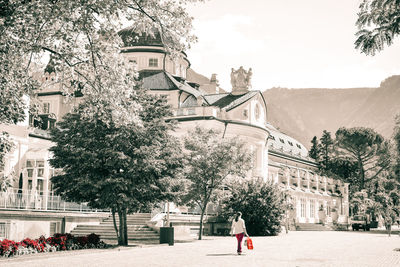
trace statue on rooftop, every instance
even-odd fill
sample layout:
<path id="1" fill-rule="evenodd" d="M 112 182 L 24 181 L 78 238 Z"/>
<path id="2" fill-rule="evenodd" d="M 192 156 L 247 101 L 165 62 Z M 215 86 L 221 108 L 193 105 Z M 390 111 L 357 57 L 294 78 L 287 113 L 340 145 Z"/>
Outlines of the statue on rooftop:
<path id="1" fill-rule="evenodd" d="M 232 93 L 236 92 L 237 93 L 242 92 L 240 93 L 244 93 L 246 92 L 251 88 L 251 84 L 252 70 L 250 67 L 248 71 L 244 70 L 243 66 L 239 66 L 241 67 L 237 70 L 231 69 L 231 75 Z"/>

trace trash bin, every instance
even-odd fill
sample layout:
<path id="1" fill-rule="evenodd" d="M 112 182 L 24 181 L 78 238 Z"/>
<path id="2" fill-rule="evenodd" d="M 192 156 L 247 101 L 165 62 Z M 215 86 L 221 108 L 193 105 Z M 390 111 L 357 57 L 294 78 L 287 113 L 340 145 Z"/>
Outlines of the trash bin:
<path id="1" fill-rule="evenodd" d="M 160 227 L 160 244 L 167 243 L 171 246 L 174 245 L 174 228 L 172 227 Z"/>

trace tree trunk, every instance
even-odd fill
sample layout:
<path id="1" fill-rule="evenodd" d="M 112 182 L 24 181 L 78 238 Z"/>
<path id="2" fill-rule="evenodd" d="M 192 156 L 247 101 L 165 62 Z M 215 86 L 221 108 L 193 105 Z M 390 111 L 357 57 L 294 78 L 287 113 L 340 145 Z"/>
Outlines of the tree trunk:
<path id="1" fill-rule="evenodd" d="M 123 218 L 124 230 L 124 234 L 123 232 L 124 236 L 125 244 L 127 247 L 128 243 L 128 235 L 127 220 L 127 210 L 125 207 L 123 210 Z"/>
<path id="2" fill-rule="evenodd" d="M 112 211 L 113 223 L 115 231 L 116 231 L 117 238 L 118 240 L 118 244 L 120 244 L 120 236 L 118 231 L 118 227 L 116 223 L 115 212 L 116 214 L 115 209 L 113 206 Z"/>
<path id="3" fill-rule="evenodd" d="M 199 231 L 199 235 L 198 240 L 202 240 L 203 223 L 203 218 L 205 211 L 205 209 L 202 209 L 201 211 L 200 224 Z"/>
<path id="4" fill-rule="evenodd" d="M 201 210 L 200 224 L 199 231 L 199 236 L 198 240 L 201 240 L 202 239 L 203 225 L 203 221 L 204 215 L 206 211 L 208 203 L 208 197 L 204 204 L 203 205 L 202 209 Z"/>
<path id="5" fill-rule="evenodd" d="M 117 244 L 124 246 L 128 245 L 127 244 L 127 240 L 125 234 L 126 219 L 125 221 L 124 218 L 124 208 L 122 208 L 118 207 L 119 225 L 119 235 L 120 239 L 118 241 L 119 243 Z M 126 214 L 126 211 L 125 212 Z"/>
<path id="6" fill-rule="evenodd" d="M 121 211 L 119 207 L 118 206 L 118 210 L 119 224 L 118 240 L 118 245 L 123 245 L 123 238 L 121 232 L 122 234 L 122 227 L 123 227 L 121 223 L 122 219 L 121 221 Z"/>
<path id="7" fill-rule="evenodd" d="M 362 161 L 360 157 L 359 156 L 357 160 L 358 162 L 358 167 L 360 174 L 359 173 L 360 177 L 360 186 L 359 184 L 360 188 L 360 191 L 364 189 L 365 185 L 365 175 Z"/>

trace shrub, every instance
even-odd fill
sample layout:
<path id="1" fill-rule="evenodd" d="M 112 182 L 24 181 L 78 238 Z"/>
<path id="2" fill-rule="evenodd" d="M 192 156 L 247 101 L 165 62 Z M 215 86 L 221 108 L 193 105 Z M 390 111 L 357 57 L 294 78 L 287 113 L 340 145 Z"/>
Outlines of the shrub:
<path id="1" fill-rule="evenodd" d="M 242 217 L 245 221 L 248 234 L 254 236 L 277 235 L 281 230 L 281 221 L 283 220 L 285 211 L 285 195 L 278 187 L 278 186 L 269 182 L 265 183 L 261 181 L 252 180 L 243 182 L 237 181 L 230 184 L 230 194 L 222 200 L 222 216 L 227 219 L 234 215 L 238 211 L 242 212 Z"/>
<path id="2" fill-rule="evenodd" d="M 100 241 L 100 237 L 97 235 L 93 233 L 87 236 L 88 242 L 90 244 L 97 245 Z"/>
<path id="3" fill-rule="evenodd" d="M 70 234 L 60 234 L 58 233 L 53 236 L 46 239 L 43 235 L 37 239 L 33 240 L 29 238 L 26 238 L 20 242 L 16 242 L 11 240 L 6 239 L 0 242 L 0 256 L 5 257 L 10 257 L 16 255 L 32 254 L 34 253 L 51 252 L 59 250 L 84 249 L 85 248 L 105 248 L 107 245 L 103 242 L 100 241 L 100 236 L 93 233 L 87 236 L 83 236 L 75 237 Z"/>
<path id="4" fill-rule="evenodd" d="M 83 247 L 87 247 L 88 243 L 88 236 L 78 236 L 80 237 L 76 237 L 76 241 L 79 246 Z"/>

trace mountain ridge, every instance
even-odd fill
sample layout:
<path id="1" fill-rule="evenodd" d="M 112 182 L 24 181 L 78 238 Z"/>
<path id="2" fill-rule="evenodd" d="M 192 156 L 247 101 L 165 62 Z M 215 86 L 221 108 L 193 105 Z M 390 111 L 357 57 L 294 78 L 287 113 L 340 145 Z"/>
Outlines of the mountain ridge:
<path id="1" fill-rule="evenodd" d="M 382 81 L 379 87 L 339 88 L 284 88 L 278 87 L 267 89 L 262 93 L 267 103 L 267 120 L 279 130 L 288 135 L 293 137 L 309 148 L 311 144 L 311 140 L 315 135 L 319 138 L 324 130 L 331 132 L 333 138 L 336 130 L 341 127 L 371 127 L 386 138 L 391 138 L 393 133 L 395 115 L 400 113 L 400 75 L 395 75 L 389 77 Z M 209 82 L 208 78 L 198 73 L 191 69 L 191 79 L 200 84 Z"/>
<path id="2" fill-rule="evenodd" d="M 379 87 L 351 88 L 330 89 L 314 88 L 301 88 L 297 89 L 277 88 L 272 88 L 265 91 L 263 93 L 269 107 L 269 121 L 283 131 L 289 133 L 301 142 L 307 147 L 310 147 L 310 142 L 313 136 L 320 137 L 323 130 L 330 131 L 333 137 L 338 128 L 343 127 L 368 127 L 372 128 L 385 137 L 390 138 L 393 132 L 395 114 L 400 113 L 400 75 L 395 75 L 384 80 Z M 289 117 L 283 114 L 287 114 L 294 119 L 290 125 L 284 123 Z"/>

